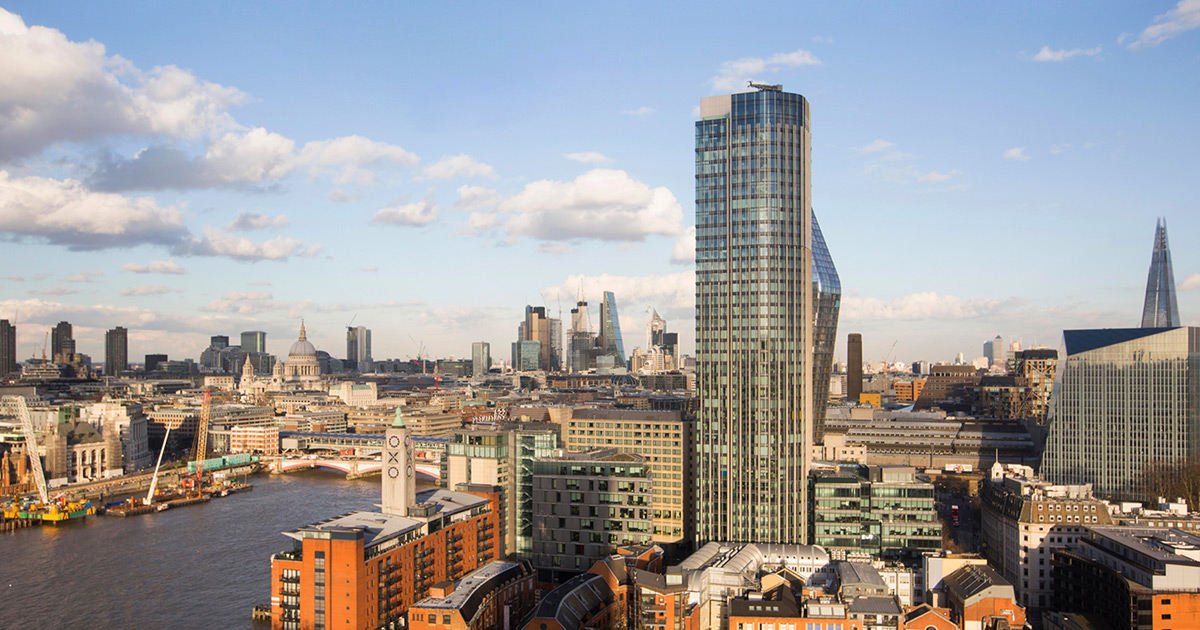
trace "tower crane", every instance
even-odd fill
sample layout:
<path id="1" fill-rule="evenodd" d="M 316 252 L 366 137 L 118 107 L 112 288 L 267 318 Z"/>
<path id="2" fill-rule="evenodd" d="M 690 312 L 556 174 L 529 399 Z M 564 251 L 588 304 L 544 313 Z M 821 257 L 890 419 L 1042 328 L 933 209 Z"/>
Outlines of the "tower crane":
<path id="1" fill-rule="evenodd" d="M 39 454 L 37 448 L 37 443 L 25 398 L 21 396 L 4 396 L 2 400 L 13 407 L 20 422 L 24 434 L 27 453 L 30 462 L 31 470 L 42 504 L 49 504 L 49 498 L 45 478 Z"/>
<path id="2" fill-rule="evenodd" d="M 211 417 L 211 400 L 212 398 L 211 389 L 205 389 L 196 435 L 195 462 L 195 472 L 198 490 L 203 470 L 203 463 L 206 458 L 207 450 L 207 442 L 209 425 Z"/>
<path id="3" fill-rule="evenodd" d="M 883 360 L 883 370 L 884 372 L 888 371 L 888 366 L 891 359 L 894 353 L 896 347 L 898 343 L 898 339 L 893 342 L 893 343 L 887 354 L 885 356 Z"/>

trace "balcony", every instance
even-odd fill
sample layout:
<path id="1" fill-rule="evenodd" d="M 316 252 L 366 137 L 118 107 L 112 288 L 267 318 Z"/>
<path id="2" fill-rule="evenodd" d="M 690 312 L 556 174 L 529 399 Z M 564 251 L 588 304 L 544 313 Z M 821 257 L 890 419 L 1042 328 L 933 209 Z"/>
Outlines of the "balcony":
<path id="1" fill-rule="evenodd" d="M 284 551 L 278 552 L 272 555 L 272 560 L 302 561 L 302 555 L 300 551 L 294 550 L 289 551 Z"/>

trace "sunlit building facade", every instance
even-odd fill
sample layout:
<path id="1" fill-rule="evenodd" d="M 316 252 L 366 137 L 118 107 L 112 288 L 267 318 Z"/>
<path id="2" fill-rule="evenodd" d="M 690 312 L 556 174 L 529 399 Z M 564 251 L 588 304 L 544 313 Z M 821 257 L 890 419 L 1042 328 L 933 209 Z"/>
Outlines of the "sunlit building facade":
<path id="1" fill-rule="evenodd" d="M 809 106 L 804 97 L 765 85 L 754 92 L 703 98 L 696 128 L 696 303 L 697 385 L 700 408 L 697 438 L 697 541 L 807 542 L 807 478 L 813 433 L 814 359 L 813 233 L 811 199 Z"/>
<path id="2" fill-rule="evenodd" d="M 812 215 L 812 260 L 813 296 L 815 312 L 813 355 L 814 382 L 813 386 L 814 442 L 822 442 L 826 405 L 828 400 L 840 305 L 841 291 L 840 280 L 814 211 Z"/>
<path id="3" fill-rule="evenodd" d="M 1064 330 L 1066 354 L 1061 381 L 1054 397 L 1041 475 L 1051 482 L 1063 484 L 1092 484 L 1095 494 L 1106 499 L 1147 500 L 1145 472 L 1149 464 L 1171 464 L 1200 453 L 1200 327 Z"/>

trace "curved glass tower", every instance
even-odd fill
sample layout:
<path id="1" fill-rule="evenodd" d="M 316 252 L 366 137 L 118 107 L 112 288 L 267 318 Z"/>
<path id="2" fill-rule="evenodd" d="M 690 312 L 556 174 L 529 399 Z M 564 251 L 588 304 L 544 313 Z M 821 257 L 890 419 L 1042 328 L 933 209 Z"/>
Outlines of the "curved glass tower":
<path id="1" fill-rule="evenodd" d="M 813 388 L 813 415 L 814 419 L 813 436 L 814 443 L 822 443 L 825 416 L 828 397 L 840 307 L 841 289 L 840 280 L 814 211 L 812 217 L 812 259 L 813 295 L 815 310 L 813 360 L 814 383 Z"/>
<path id="2" fill-rule="evenodd" d="M 699 411 L 696 476 L 698 541 L 751 541 L 763 543 L 807 543 L 807 480 L 814 425 L 814 324 L 819 312 L 814 303 L 825 283 L 813 269 L 816 256 L 811 206 L 809 105 L 801 95 L 783 92 L 780 86 L 755 86 L 759 91 L 703 98 L 696 128 L 696 326 Z"/>

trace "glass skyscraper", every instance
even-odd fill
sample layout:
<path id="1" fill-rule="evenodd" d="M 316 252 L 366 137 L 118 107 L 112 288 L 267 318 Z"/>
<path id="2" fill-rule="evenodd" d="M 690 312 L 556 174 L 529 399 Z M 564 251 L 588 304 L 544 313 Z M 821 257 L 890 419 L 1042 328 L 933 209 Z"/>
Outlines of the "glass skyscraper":
<path id="1" fill-rule="evenodd" d="M 1065 484 L 1091 484 L 1099 497 L 1117 500 L 1150 500 L 1144 476 L 1148 464 L 1172 464 L 1200 452 L 1200 327 L 1138 328 L 1064 331 L 1066 357 L 1053 398 L 1048 434 L 1040 474 L 1051 482 Z"/>
<path id="2" fill-rule="evenodd" d="M 698 456 L 696 475 L 698 541 L 752 541 L 766 543 L 807 543 L 807 480 L 814 425 L 814 321 L 818 312 L 814 299 L 814 237 L 811 202 L 809 105 L 801 95 L 783 92 L 778 86 L 764 86 L 753 92 L 703 98 L 696 128 L 696 304 L 697 384 L 700 407 L 697 438 Z"/>
<path id="3" fill-rule="evenodd" d="M 816 312 L 814 325 L 813 370 L 814 375 L 813 398 L 814 418 L 813 439 L 815 443 L 823 443 L 824 425 L 840 308 L 841 288 L 839 277 L 814 212 L 812 216 L 812 258 L 813 296 Z"/>
<path id="4" fill-rule="evenodd" d="M 614 356 L 614 366 L 620 367 L 625 366 L 626 362 L 614 292 L 605 291 L 600 307 L 600 330 L 597 342 L 600 347 L 600 354 Z"/>
<path id="5" fill-rule="evenodd" d="M 1156 225 L 1152 257 L 1145 294 L 1141 327 L 1175 327 L 1181 325 L 1176 298 L 1176 290 L 1168 241 L 1165 219 L 1159 219 Z"/>

